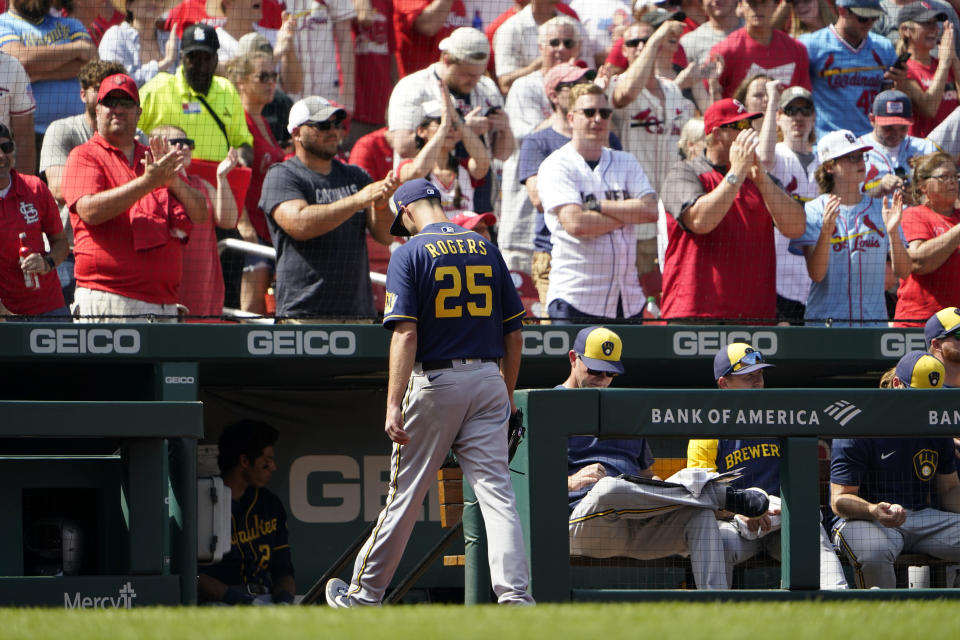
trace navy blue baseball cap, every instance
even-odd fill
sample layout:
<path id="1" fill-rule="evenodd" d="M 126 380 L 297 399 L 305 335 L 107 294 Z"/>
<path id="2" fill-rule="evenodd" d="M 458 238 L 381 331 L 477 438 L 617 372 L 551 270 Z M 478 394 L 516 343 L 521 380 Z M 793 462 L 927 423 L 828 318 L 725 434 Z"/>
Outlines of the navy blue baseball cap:
<path id="1" fill-rule="evenodd" d="M 858 16 L 866 18 L 876 18 L 887 13 L 881 5 L 880 0 L 837 0 L 836 5 L 838 7 L 848 8 L 853 13 Z"/>
<path id="2" fill-rule="evenodd" d="M 764 361 L 763 354 L 747 343 L 737 342 L 728 345 L 720 350 L 714 358 L 714 380 L 729 375 L 744 375 L 760 369 L 775 366 Z"/>
<path id="3" fill-rule="evenodd" d="M 945 376 L 945 368 L 939 360 L 926 352 L 917 350 L 906 354 L 898 361 L 895 371 L 896 378 L 907 388 L 933 389 L 942 388 L 943 380 Z"/>
<path id="4" fill-rule="evenodd" d="M 437 188 L 424 178 L 417 178 L 404 183 L 396 190 L 390 201 L 390 207 L 396 217 L 391 226 L 390 233 L 395 236 L 410 236 L 409 232 L 402 223 L 400 212 L 401 207 L 407 206 L 418 200 L 426 198 L 433 198 L 439 200 L 441 196 Z"/>
<path id="5" fill-rule="evenodd" d="M 590 370 L 622 374 L 625 370 L 621 361 L 622 351 L 622 342 L 620 337 L 612 331 L 603 327 L 591 326 L 579 331 L 575 339 L 573 350 Z"/>
<path id="6" fill-rule="evenodd" d="M 947 307 L 939 311 L 929 318 L 925 326 L 925 340 L 927 348 L 929 349 L 933 339 L 942 339 L 952 335 L 960 331 L 960 310 L 956 307 Z"/>

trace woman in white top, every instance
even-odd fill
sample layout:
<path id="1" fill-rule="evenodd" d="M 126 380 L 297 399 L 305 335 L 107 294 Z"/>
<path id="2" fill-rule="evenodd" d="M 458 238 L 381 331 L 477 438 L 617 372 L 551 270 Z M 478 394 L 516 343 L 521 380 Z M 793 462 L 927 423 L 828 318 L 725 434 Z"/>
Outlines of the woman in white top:
<path id="1" fill-rule="evenodd" d="M 139 88 L 160 72 L 175 69 L 176 55 L 178 50 L 176 37 L 172 35 L 175 30 L 169 33 L 161 32 L 157 27 L 156 20 L 160 16 L 162 8 L 160 0 L 126 0 L 127 20 L 121 24 L 110 27 L 104 34 L 99 46 L 99 57 L 105 61 L 115 61 L 123 64 Z"/>
<path id="2" fill-rule="evenodd" d="M 402 183 L 417 178 L 427 178 L 441 193 L 441 205 L 451 219 L 461 212 L 474 210 L 474 189 L 481 185 L 487 174 L 490 166 L 490 154 L 481 138 L 468 127 L 463 125 L 463 120 L 456 111 L 444 83 L 440 81 L 444 100 L 423 102 L 424 117 L 416 130 L 416 143 L 419 149 L 417 156 L 399 166 L 399 178 Z M 469 157 L 465 162 L 460 162 L 453 152 L 461 141 Z"/>
<path id="3" fill-rule="evenodd" d="M 813 148 L 816 139 L 814 131 L 815 113 L 812 93 L 801 87 L 792 87 L 781 93 L 779 81 L 769 79 L 765 87 L 767 94 L 766 105 L 757 154 L 765 170 L 777 179 L 790 196 L 804 204 L 819 195 L 814 172 L 820 165 Z M 805 258 L 788 252 L 789 240 L 775 228 L 775 243 L 777 255 L 777 316 L 780 324 L 802 323 L 811 281 L 808 273 Z"/>

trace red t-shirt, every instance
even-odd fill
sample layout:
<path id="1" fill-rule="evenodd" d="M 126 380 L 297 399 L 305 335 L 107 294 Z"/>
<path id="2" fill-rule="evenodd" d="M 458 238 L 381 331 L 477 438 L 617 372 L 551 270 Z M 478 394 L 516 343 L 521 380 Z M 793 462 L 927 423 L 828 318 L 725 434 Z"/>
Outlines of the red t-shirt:
<path id="1" fill-rule="evenodd" d="M 960 103 L 955 79 L 952 70 L 948 73 L 948 78 L 938 110 L 933 117 L 927 117 L 922 114 L 919 109 L 914 108 L 914 122 L 909 131 L 909 135 L 924 138 L 952 112 Z M 906 77 L 916 80 L 924 91 L 927 91 L 932 83 L 939 61 L 932 57 L 929 65 L 923 65 L 911 59 L 906 62 Z"/>
<path id="2" fill-rule="evenodd" d="M 177 37 L 182 38 L 184 28 L 190 25 L 199 23 L 208 24 L 216 28 L 224 26 L 226 22 L 226 17 L 212 17 L 206 12 L 204 0 L 185 0 L 170 10 L 163 26 L 163 30 L 170 31 L 177 25 Z"/>
<path id="3" fill-rule="evenodd" d="M 362 79 L 363 87 L 362 96 L 358 94 L 355 104 L 354 120 L 367 123 L 380 124 L 386 123 L 386 111 L 393 85 L 391 77 L 391 59 L 396 49 L 395 37 L 392 26 L 393 20 L 393 4 L 391 0 L 372 0 L 372 6 L 375 12 L 373 21 L 368 27 L 361 27 L 355 18 L 351 25 L 355 54 L 356 78 Z"/>
<path id="4" fill-rule="evenodd" d="M 68 157 L 62 182 L 64 198 L 69 209 L 75 237 L 75 273 L 78 286 L 105 291 L 154 304 L 176 304 L 179 298 L 178 291 L 181 275 L 182 244 L 178 239 L 168 234 L 166 245 L 145 251 L 136 251 L 129 210 L 101 224 L 89 225 L 76 214 L 76 203 L 83 196 L 102 192 L 124 185 L 144 173 L 143 160 L 147 147 L 136 142 L 133 162 L 129 162 L 123 152 L 95 133 L 91 140 L 73 149 Z M 170 208 L 183 206 L 170 197 L 167 188 L 154 190 L 147 202 L 158 216 L 168 217 Z"/>
<path id="5" fill-rule="evenodd" d="M 365 170 L 374 181 L 382 180 L 393 167 L 393 151 L 387 142 L 386 137 L 387 128 L 383 128 L 363 136 L 357 140 L 350 152 L 349 163 L 359 166 Z"/>
<path id="6" fill-rule="evenodd" d="M 925 319 L 945 307 L 960 306 L 960 250 L 955 249 L 948 259 L 937 269 L 931 273 L 922 275 L 914 273 L 900 282 L 895 318 L 923 320 L 922 322 L 908 323 L 896 322 L 895 326 L 903 327 L 912 326 L 923 326 Z M 906 209 L 903 213 L 901 227 L 904 240 L 909 243 L 915 240 L 927 241 L 942 235 L 960 222 L 960 210 L 954 210 L 953 215 L 948 217 L 940 214 L 925 206 L 917 206 Z"/>
<path id="7" fill-rule="evenodd" d="M 105 32 L 109 27 L 121 24 L 126 19 L 124 14 L 114 9 L 113 13 L 108 19 L 98 15 L 87 29 L 93 41 L 94 45 L 99 46 L 101 40 Z"/>
<path id="8" fill-rule="evenodd" d="M 467 18 L 465 6 L 462 0 L 454 0 L 443 27 L 433 36 L 422 35 L 416 30 L 415 21 L 425 8 L 431 4 L 431 0 L 394 0 L 393 26 L 395 34 L 398 73 L 401 78 L 409 74 L 427 67 L 438 60 L 440 53 L 437 45 L 457 27 L 471 26 L 471 21 Z"/>
<path id="9" fill-rule="evenodd" d="M 803 44 L 779 30 L 774 30 L 770 44 L 765 46 L 749 37 L 745 28 L 740 28 L 715 45 L 710 51 L 710 55 L 718 54 L 724 56 L 724 68 L 719 80 L 725 98 L 730 98 L 744 78 L 757 74 L 765 74 L 781 81 L 784 86 L 801 86 L 809 90 L 812 89 L 809 73 L 809 61 L 807 51 Z"/>
<path id="10" fill-rule="evenodd" d="M 663 318 L 712 318 L 743 319 L 749 321 L 774 319 L 776 308 L 776 258 L 772 218 L 755 184 L 748 180 L 741 187 L 730 208 L 718 226 L 707 234 L 697 234 L 687 231 L 671 216 L 667 216 L 669 239 L 664 261 L 662 314 Z M 712 166 L 702 157 L 684 163 L 670 173 L 662 196 L 666 210 L 678 216 L 684 205 L 690 205 L 701 195 L 711 192 L 724 180 L 724 171 Z"/>
<path id="11" fill-rule="evenodd" d="M 22 175 L 11 169 L 11 185 L 7 195 L 0 200 L 0 300 L 11 312 L 21 315 L 37 315 L 61 308 L 65 305 L 58 276 L 55 270 L 39 276 L 40 289 L 26 288 L 24 275 L 19 265 L 20 233 L 27 233 L 27 243 L 34 252 L 44 253 L 43 233 L 50 235 L 61 233 L 63 229 L 58 208 L 47 186 L 36 176 Z"/>
<path id="12" fill-rule="evenodd" d="M 216 226 L 213 217 L 213 207 L 203 180 L 196 175 L 187 175 L 187 182 L 206 196 L 209 216 L 206 222 L 194 225 L 187 243 L 183 248 L 182 265 L 182 280 L 180 285 L 179 302 L 187 307 L 191 316 L 222 316 L 225 287 L 217 245 Z"/>
<path id="13" fill-rule="evenodd" d="M 245 207 L 252 225 L 260 238 L 270 243 L 271 238 L 264 214 L 258 207 L 263 183 L 268 168 L 274 164 L 283 161 L 285 155 L 283 150 L 278 144 L 268 126 L 265 126 L 267 133 L 267 138 L 262 134 L 260 129 L 253 120 L 248 112 L 246 116 L 247 126 L 254 138 L 253 153 L 255 161 L 245 199 Z"/>

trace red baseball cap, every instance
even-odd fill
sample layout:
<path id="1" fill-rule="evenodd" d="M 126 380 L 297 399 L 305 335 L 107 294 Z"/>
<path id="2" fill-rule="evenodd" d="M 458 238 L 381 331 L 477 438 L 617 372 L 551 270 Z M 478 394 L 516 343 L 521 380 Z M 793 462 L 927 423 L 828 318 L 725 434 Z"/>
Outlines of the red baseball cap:
<path id="1" fill-rule="evenodd" d="M 140 104 L 139 93 L 135 81 L 129 76 L 125 74 L 115 74 L 105 78 L 101 83 L 98 93 L 97 100 L 98 103 L 102 102 L 105 97 L 114 92 L 119 91 L 135 101 L 138 105 Z"/>
<path id="2" fill-rule="evenodd" d="M 470 211 L 459 213 L 450 221 L 468 230 L 473 230 L 480 221 L 484 222 L 489 228 L 497 223 L 497 219 L 495 215 L 489 212 L 480 214 Z"/>
<path id="3" fill-rule="evenodd" d="M 751 120 L 762 117 L 763 114 L 756 112 L 748 112 L 745 106 L 740 102 L 734 99 L 723 99 L 714 103 L 708 108 L 704 114 L 704 131 L 705 135 L 709 135 L 713 130 L 724 125 L 743 120 Z"/>

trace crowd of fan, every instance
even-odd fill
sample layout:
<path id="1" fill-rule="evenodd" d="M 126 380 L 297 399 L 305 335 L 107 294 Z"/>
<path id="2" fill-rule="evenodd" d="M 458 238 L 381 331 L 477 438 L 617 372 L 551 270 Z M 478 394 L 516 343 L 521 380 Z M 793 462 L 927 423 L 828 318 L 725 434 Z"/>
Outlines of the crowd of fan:
<path id="1" fill-rule="evenodd" d="M 468 229 L 491 229 L 510 269 L 537 286 L 534 314 L 554 322 L 640 320 L 644 310 L 672 321 L 724 321 L 845 326 L 916 326 L 937 309 L 960 304 L 957 198 L 959 25 L 956 7 L 938 0 L 640 0 L 535 0 L 514 4 L 509 0 L 245 0 L 240 2 L 127 0 L 125 16 L 108 1 L 11 0 L 0 20 L 0 316 L 104 317 L 220 318 L 225 305 L 260 316 L 274 311 L 280 320 L 369 319 L 377 314 L 368 270 L 392 243 L 386 206 L 392 188 L 423 176 L 437 186 L 450 219 Z M 126 180 L 93 184 L 73 151 L 103 135 L 100 111 L 139 109 L 138 140 Z M 89 212 L 89 196 L 144 176 L 141 192 L 105 218 Z M 143 241 L 144 197 L 159 201 L 171 238 Z M 275 261 L 260 251 L 217 258 L 216 240 L 231 236 L 275 248 Z M 90 291 L 124 298 L 120 307 L 90 301 Z M 171 178 L 159 179 L 161 159 L 176 156 Z M 584 170 L 539 172 L 553 154 L 550 169 L 580 162 Z M 631 203 L 653 197 L 647 214 L 629 214 Z M 128 75 L 130 83 L 101 88 L 103 78 Z M 606 151 L 593 158 L 590 140 L 599 140 Z M 626 181 L 614 174 L 627 170 L 645 179 Z M 104 234 L 104 223 L 127 229 Z"/>

